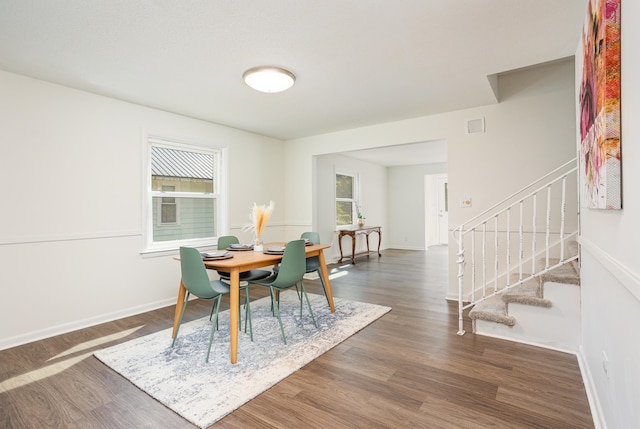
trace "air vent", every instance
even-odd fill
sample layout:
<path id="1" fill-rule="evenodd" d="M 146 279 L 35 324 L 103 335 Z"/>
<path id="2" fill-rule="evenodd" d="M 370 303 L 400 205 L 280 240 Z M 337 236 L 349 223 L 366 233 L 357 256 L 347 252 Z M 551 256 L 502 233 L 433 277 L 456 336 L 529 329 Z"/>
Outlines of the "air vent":
<path id="1" fill-rule="evenodd" d="M 484 116 L 483 118 L 468 120 L 467 123 L 467 134 L 480 133 L 484 133 L 485 131 L 485 125 Z"/>

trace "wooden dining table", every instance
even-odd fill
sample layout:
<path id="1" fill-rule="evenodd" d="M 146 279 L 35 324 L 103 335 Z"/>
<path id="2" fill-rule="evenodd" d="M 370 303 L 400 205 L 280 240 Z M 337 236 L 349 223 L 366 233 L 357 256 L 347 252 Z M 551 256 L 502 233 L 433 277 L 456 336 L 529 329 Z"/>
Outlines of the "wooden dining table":
<path id="1" fill-rule="evenodd" d="M 233 328 L 238 326 L 239 308 L 239 277 L 241 272 L 279 264 L 282 258 L 282 254 L 267 254 L 260 251 L 247 250 L 235 251 L 230 251 L 234 257 L 228 259 L 212 260 L 204 260 L 205 268 L 230 273 L 230 357 L 232 365 L 237 363 L 238 329 Z M 318 256 L 320 264 L 320 273 L 323 279 L 327 298 L 331 312 L 335 312 L 330 282 L 323 250 L 330 247 L 330 245 L 322 244 L 305 245 L 306 257 Z M 175 311 L 172 338 L 175 336 L 186 294 L 186 290 L 181 279 L 179 288 L 177 302 Z M 264 249 L 274 246 L 283 246 L 287 243 L 269 243 L 264 245 Z"/>

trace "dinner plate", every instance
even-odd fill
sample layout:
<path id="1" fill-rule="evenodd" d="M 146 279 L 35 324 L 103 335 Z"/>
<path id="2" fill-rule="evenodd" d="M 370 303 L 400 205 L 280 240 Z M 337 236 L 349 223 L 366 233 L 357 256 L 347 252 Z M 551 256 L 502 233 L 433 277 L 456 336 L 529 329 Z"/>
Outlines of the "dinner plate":
<path id="1" fill-rule="evenodd" d="M 238 244 L 232 244 L 225 250 L 236 251 L 248 251 L 253 250 L 253 246 L 244 244 L 240 245 Z"/>
<path id="2" fill-rule="evenodd" d="M 284 251 L 276 251 L 264 250 L 263 252 L 264 254 L 273 255 L 283 255 L 284 253 Z"/>
<path id="3" fill-rule="evenodd" d="M 203 260 L 215 260 L 228 259 L 233 257 L 234 256 L 230 253 L 225 251 L 217 251 L 219 252 L 205 253 L 201 253 Z"/>

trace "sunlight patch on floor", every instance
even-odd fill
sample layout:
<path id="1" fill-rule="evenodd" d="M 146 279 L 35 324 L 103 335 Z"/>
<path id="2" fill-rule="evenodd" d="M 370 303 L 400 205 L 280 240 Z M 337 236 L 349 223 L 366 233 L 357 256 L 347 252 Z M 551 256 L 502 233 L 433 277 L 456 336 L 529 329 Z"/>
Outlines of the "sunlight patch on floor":
<path id="1" fill-rule="evenodd" d="M 70 348 L 55 356 L 51 357 L 48 361 L 54 360 L 61 357 L 72 354 L 98 346 L 116 340 L 126 337 L 132 334 L 143 327 L 145 326 L 141 324 L 141 326 L 106 336 L 82 343 Z"/>
<path id="2" fill-rule="evenodd" d="M 19 375 L 6 380 L 0 383 L 0 394 L 58 374 L 71 367 L 81 361 L 92 355 L 93 351 L 69 358 L 42 368 Z M 104 344 L 127 337 L 146 325 L 141 326 L 123 331 L 79 344 L 66 350 L 63 352 L 47 360 L 47 362 L 65 356 L 89 349 L 93 349 Z"/>

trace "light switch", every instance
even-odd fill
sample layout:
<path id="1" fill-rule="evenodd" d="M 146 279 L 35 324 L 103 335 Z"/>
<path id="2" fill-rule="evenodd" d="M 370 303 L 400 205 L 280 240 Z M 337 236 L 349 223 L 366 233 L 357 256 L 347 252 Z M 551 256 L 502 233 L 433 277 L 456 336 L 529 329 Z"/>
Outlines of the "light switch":
<path id="1" fill-rule="evenodd" d="M 468 208 L 472 206 L 472 201 L 470 197 L 466 197 L 461 200 L 460 205 L 461 208 Z"/>

